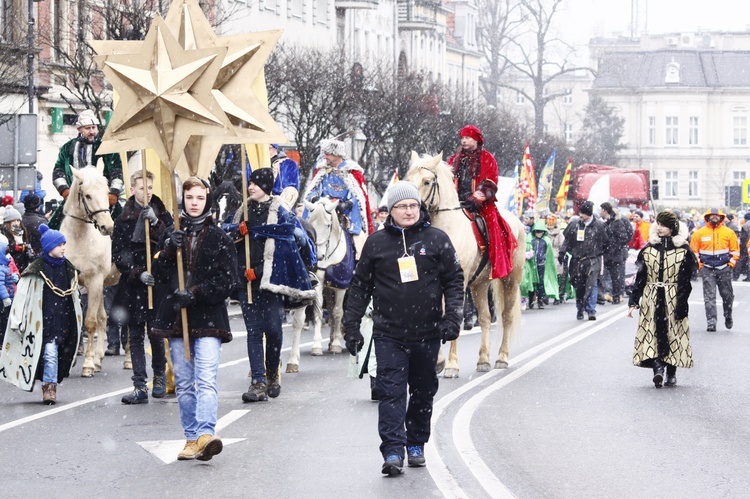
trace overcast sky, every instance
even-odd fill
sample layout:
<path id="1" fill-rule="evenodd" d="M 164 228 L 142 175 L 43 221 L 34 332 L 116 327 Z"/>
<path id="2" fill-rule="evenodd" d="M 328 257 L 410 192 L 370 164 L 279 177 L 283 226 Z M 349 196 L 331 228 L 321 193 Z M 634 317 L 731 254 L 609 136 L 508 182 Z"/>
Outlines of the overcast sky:
<path id="1" fill-rule="evenodd" d="M 681 31 L 718 30 L 745 31 L 750 25 L 750 2 L 743 0 L 638 0 L 642 12 L 648 4 L 647 18 L 648 30 L 652 34 Z M 572 24 L 580 27 L 582 31 L 599 35 L 610 35 L 613 31 L 628 35 L 631 18 L 631 0 L 568 0 L 569 14 Z"/>

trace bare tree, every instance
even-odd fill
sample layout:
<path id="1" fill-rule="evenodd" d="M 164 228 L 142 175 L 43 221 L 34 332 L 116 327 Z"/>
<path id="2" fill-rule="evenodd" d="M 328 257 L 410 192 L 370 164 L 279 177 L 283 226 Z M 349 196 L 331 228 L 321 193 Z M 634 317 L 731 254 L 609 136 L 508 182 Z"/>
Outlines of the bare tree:
<path id="1" fill-rule="evenodd" d="M 573 66 L 570 62 L 575 50 L 573 46 L 557 37 L 555 30 L 555 18 L 564 0 L 519 0 L 520 9 L 519 13 L 526 29 L 525 33 L 512 36 L 507 39 L 509 50 L 500 56 L 514 77 L 520 77 L 520 81 L 507 79 L 498 85 L 514 90 L 522 95 L 531 102 L 534 108 L 534 136 L 537 141 L 542 139 L 544 132 L 544 110 L 547 103 L 565 94 L 567 90 L 551 92 L 548 87 L 551 82 L 563 75 L 581 70 L 592 70 L 585 66 Z M 523 82 L 530 80 L 533 84 L 533 92 L 528 92 Z"/>
<path id="2" fill-rule="evenodd" d="M 484 73 L 480 80 L 480 90 L 485 102 L 489 105 L 497 106 L 498 83 L 509 66 L 508 59 L 503 55 L 506 51 L 511 38 L 513 34 L 521 24 L 521 18 L 516 15 L 520 6 L 516 0 L 477 0 L 480 14 L 478 19 L 477 34 L 477 40 L 484 59 Z"/>
<path id="3" fill-rule="evenodd" d="M 26 37 L 27 29 L 27 16 L 19 10 L 19 2 L 0 1 L 0 104 L 5 114 L 14 114 L 21 111 L 27 101 L 22 99 L 15 99 L 11 97 L 26 95 L 28 90 L 28 69 L 27 65 L 29 50 Z"/>
<path id="4" fill-rule="evenodd" d="M 300 154 L 300 175 L 302 192 L 318 157 L 320 141 L 347 132 L 353 115 L 352 109 L 355 102 L 350 72 L 351 68 L 342 52 L 332 50 L 328 51 L 291 45 L 278 47 L 266 73 L 266 80 L 269 91 L 269 108 L 274 114 L 275 118 L 286 125 L 293 135 L 293 140 Z"/>

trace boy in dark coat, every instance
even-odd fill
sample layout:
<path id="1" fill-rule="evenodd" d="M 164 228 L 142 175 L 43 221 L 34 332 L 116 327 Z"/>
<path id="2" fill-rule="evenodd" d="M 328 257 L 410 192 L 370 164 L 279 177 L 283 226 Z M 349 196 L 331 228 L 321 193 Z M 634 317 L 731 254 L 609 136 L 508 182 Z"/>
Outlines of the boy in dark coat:
<path id="1" fill-rule="evenodd" d="M 160 199 L 152 195 L 153 185 L 153 174 L 147 171 L 145 182 L 143 170 L 137 170 L 131 175 L 130 182 L 131 197 L 125 203 L 122 214 L 116 219 L 112 239 L 112 252 L 113 260 L 121 274 L 113 304 L 115 315 L 128 318 L 122 325 L 129 327 L 129 339 L 133 370 L 132 380 L 134 385 L 134 391 L 121 399 L 123 404 L 135 404 L 148 403 L 148 394 L 144 337 L 148 332 L 152 350 L 153 388 L 152 397 L 161 398 L 166 395 L 165 374 L 166 362 L 164 342 L 159 338 L 151 338 L 150 332 L 153 313 L 148 308 L 148 287 L 154 285 L 154 277 L 147 272 L 146 237 L 146 221 L 148 221 L 152 256 L 156 253 L 158 241 L 165 229 L 172 226 L 173 220 Z"/>
<path id="2" fill-rule="evenodd" d="M 153 326 L 153 336 L 170 339 L 170 349 L 174 370 L 177 397 L 181 421 L 187 441 L 184 448 L 178 455 L 179 460 L 196 459 L 206 461 L 222 451 L 223 446 L 220 438 L 215 435 L 218 407 L 218 388 L 217 377 L 222 343 L 232 341 L 226 302 L 238 279 L 236 251 L 230 238 L 213 221 L 211 210 L 211 192 L 207 181 L 191 176 L 183 184 L 183 211 L 180 215 L 180 230 L 173 231 L 162 238 L 161 249 L 154 257 L 153 273 L 157 288 L 163 292 Z M 185 281 L 184 289 L 180 290 L 176 257 L 178 249 L 182 251 Z M 189 337 L 187 346 L 183 338 L 182 308 L 186 310 Z M 187 347 L 190 359 L 185 359 Z"/>

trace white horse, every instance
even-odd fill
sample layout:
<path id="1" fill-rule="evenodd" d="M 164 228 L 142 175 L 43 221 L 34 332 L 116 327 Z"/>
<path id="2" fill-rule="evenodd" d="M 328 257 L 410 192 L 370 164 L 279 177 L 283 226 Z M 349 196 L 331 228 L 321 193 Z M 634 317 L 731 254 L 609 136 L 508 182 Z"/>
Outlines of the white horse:
<path id="1" fill-rule="evenodd" d="M 60 229 L 66 238 L 66 256 L 80 271 L 79 283 L 88 290 L 88 306 L 84 323 L 88 338 L 88 342 L 81 376 L 88 377 L 101 370 L 101 364 L 104 353 L 104 345 L 107 319 L 103 302 L 103 292 L 106 278 L 112 274 L 111 239 L 114 223 L 109 212 L 108 183 L 101 170 L 92 166 L 80 169 L 71 168 L 73 179 L 69 194 L 64 207 L 65 216 Z M 96 349 L 94 349 L 94 339 L 96 335 Z"/>
<path id="2" fill-rule="evenodd" d="M 326 271 L 330 266 L 340 263 L 347 256 L 348 244 L 346 238 L 345 230 L 341 225 L 335 210 L 338 202 L 323 197 L 314 203 L 305 202 L 309 215 L 308 221 L 315 229 L 317 238 L 316 243 L 316 248 L 318 260 L 316 273 L 319 281 L 315 288 L 317 294 L 314 306 L 314 334 L 311 355 L 318 356 L 323 355 L 321 327 L 323 295 L 325 290 L 329 303 L 330 331 L 328 351 L 337 354 L 343 351 L 343 336 L 342 329 L 343 305 L 346 289 L 334 288 L 324 284 Z M 299 346 L 301 332 L 305 322 L 305 308 L 293 311 L 293 337 L 289 359 L 286 370 L 287 373 L 298 373 L 300 357 Z"/>
<path id="3" fill-rule="evenodd" d="M 513 334 L 521 322 L 520 288 L 525 260 L 525 228 L 517 217 L 507 210 L 500 210 L 500 214 L 510 226 L 516 238 L 518 246 L 513 254 L 513 268 L 511 273 L 503 279 L 490 280 L 491 270 L 489 263 L 475 276 L 483 256 L 478 248 L 470 221 L 460 207 L 451 169 L 442 159 L 442 155 L 420 157 L 413 151 L 409 170 L 405 179 L 417 185 L 422 199 L 431 216 L 432 225 L 442 230 L 448 234 L 459 256 L 465 279 L 465 286 L 469 286 L 478 314 L 482 334 L 477 371 L 486 372 L 491 369 L 489 354 L 491 322 L 488 300 L 488 290 L 491 284 L 496 306 L 495 313 L 502 318 L 503 335 L 498 357 L 494 365 L 495 369 L 508 368 L 509 344 Z M 458 378 L 457 341 L 452 341 L 444 376 L 448 378 Z"/>

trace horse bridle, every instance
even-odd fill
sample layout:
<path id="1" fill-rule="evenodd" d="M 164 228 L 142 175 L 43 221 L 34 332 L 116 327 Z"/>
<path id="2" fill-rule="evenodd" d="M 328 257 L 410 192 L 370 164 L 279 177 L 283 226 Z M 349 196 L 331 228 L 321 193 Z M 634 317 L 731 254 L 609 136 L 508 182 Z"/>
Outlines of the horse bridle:
<path id="1" fill-rule="evenodd" d="M 420 165 L 419 169 L 425 170 L 433 175 L 432 184 L 428 193 L 424 200 L 426 206 L 429 213 L 437 213 L 442 212 L 459 210 L 463 209 L 460 205 L 452 208 L 434 208 L 434 202 L 436 197 L 439 196 L 439 185 L 437 172 Z"/>
<path id="2" fill-rule="evenodd" d="M 92 211 L 91 211 L 86 202 L 82 192 L 79 185 L 78 191 L 78 195 L 79 201 L 82 205 L 84 209 L 87 218 L 86 219 L 69 214 L 66 215 L 82 222 L 87 223 L 93 224 L 96 230 L 101 231 L 101 227 L 98 223 L 94 217 L 98 214 L 105 212 L 109 212 L 108 208 Z"/>

